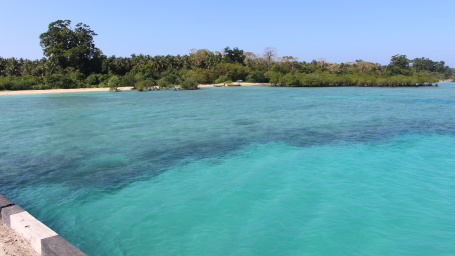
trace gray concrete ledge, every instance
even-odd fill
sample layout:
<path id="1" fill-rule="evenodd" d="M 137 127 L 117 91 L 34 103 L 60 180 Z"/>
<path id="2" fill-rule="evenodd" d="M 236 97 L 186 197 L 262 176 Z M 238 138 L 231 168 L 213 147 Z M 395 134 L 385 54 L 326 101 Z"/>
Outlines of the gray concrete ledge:
<path id="1" fill-rule="evenodd" d="M 11 228 L 11 216 L 25 211 L 24 209 L 17 205 L 11 205 L 13 206 L 6 207 L 1 209 L 1 218 L 4 223 L 9 227 Z"/>
<path id="2" fill-rule="evenodd" d="M 3 195 L 0 193 L 0 206 L 1 220 L 17 234 L 30 244 L 30 245 L 39 255 L 46 256 L 87 256 L 76 247 L 60 236 L 55 232 L 35 218 L 19 206 L 15 204 Z"/>
<path id="3" fill-rule="evenodd" d="M 57 235 L 57 236 L 50 237 L 42 240 L 42 246 L 42 256 L 54 256 L 67 255 L 79 256 L 83 256 L 87 255 L 83 253 L 80 250 L 63 238 L 61 236 Z"/>
<path id="4" fill-rule="evenodd" d="M 5 195 L 0 194 L 0 213 L 2 208 L 14 205 L 14 203 L 4 196 Z"/>

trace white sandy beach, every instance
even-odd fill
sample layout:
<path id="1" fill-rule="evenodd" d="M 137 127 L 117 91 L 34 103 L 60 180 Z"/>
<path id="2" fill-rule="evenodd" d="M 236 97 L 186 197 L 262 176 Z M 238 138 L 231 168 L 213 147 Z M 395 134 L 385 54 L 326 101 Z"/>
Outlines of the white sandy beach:
<path id="1" fill-rule="evenodd" d="M 109 88 L 105 87 L 107 88 L 88 88 L 66 89 L 61 89 L 39 90 L 29 90 L 7 91 L 0 91 L 0 96 L 5 95 L 15 95 L 36 94 L 42 94 L 61 93 L 65 93 L 86 92 L 109 91 Z M 265 83 L 242 83 L 241 86 L 260 86 L 269 85 L 271 84 Z M 200 88 L 209 87 L 213 87 L 213 84 L 202 84 L 198 85 Z M 119 87 L 120 90 L 123 91 L 131 90 L 133 88 L 131 87 Z"/>
<path id="2" fill-rule="evenodd" d="M 32 94 L 42 94 L 61 93 L 65 93 L 84 92 L 88 92 L 105 91 L 109 91 L 109 88 L 79 88 L 75 89 L 61 89 L 41 90 L 28 90 L 8 91 L 0 91 L 0 96 L 3 95 L 13 95 Z M 119 87 L 120 90 L 131 90 L 132 87 Z"/>
<path id="3" fill-rule="evenodd" d="M 269 83 L 241 83 L 241 86 L 268 86 L 271 84 Z M 202 88 L 205 87 L 213 87 L 215 85 L 223 85 L 223 83 L 219 83 L 217 84 L 199 84 L 198 86 Z"/>

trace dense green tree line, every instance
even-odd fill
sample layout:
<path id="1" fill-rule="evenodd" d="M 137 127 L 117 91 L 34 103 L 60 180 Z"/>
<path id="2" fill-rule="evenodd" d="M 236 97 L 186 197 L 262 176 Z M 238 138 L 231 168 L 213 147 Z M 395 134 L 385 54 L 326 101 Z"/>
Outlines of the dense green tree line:
<path id="1" fill-rule="evenodd" d="M 133 86 L 139 90 L 154 88 L 167 88 L 178 86 L 184 89 L 196 89 L 199 83 L 222 83 L 240 80 L 248 82 L 270 83 L 276 86 L 422 86 L 431 84 L 441 80 L 454 78 L 455 70 L 445 65 L 444 61 L 433 61 L 427 58 L 408 59 L 406 55 L 396 55 L 391 57 L 390 65 L 383 65 L 359 60 L 347 63 L 329 63 L 322 59 L 309 62 L 301 61 L 291 56 L 276 57 L 276 49 L 270 48 L 265 49 L 263 54 L 255 54 L 238 49 L 227 47 L 221 52 L 204 49 L 192 49 L 188 55 L 149 56 L 140 54 L 129 57 L 104 56 L 100 49 L 96 48 L 94 42 L 95 32 L 87 25 L 80 23 L 72 30 L 70 20 L 60 20 L 49 24 L 48 31 L 40 35 L 40 44 L 43 48 L 44 57 L 39 60 L 32 60 L 0 57 L 0 90 L 50 89 L 59 88 L 110 87 L 114 89 L 121 86 Z"/>

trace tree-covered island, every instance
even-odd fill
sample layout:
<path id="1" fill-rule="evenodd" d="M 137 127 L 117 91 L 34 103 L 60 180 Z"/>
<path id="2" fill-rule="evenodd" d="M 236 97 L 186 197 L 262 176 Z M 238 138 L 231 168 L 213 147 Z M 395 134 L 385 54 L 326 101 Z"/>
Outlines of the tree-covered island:
<path id="1" fill-rule="evenodd" d="M 405 86 L 430 86 L 438 81 L 455 78 L 455 69 L 446 66 L 444 61 L 433 61 L 427 58 L 408 59 L 406 55 L 394 55 L 388 65 L 382 65 L 361 60 L 345 63 L 329 63 L 322 59 L 305 62 L 291 56 L 278 57 L 274 48 L 266 48 L 263 54 L 256 54 L 238 49 L 227 47 L 221 52 L 204 49 L 192 49 L 188 55 L 166 56 L 133 55 L 129 57 L 106 56 L 94 45 L 94 38 L 97 34 L 86 24 L 80 23 L 73 29 L 69 20 L 59 20 L 49 24 L 48 30 L 39 36 L 45 58 L 34 60 L 0 57 L 0 90 L 58 89 L 79 88 L 109 87 L 114 90 L 121 86 L 131 86 L 141 91 L 152 88 L 167 88 L 178 87 L 184 89 L 197 89 L 200 83 L 226 83 L 239 80 L 254 83 L 269 83 L 275 86 L 325 87 L 334 86 L 382 86 L 386 87 Z"/>

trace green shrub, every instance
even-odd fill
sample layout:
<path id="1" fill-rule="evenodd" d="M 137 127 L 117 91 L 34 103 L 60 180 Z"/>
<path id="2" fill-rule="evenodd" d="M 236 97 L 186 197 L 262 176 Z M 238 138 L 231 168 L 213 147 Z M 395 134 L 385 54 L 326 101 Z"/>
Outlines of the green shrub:
<path id="1" fill-rule="evenodd" d="M 219 78 L 215 80 L 215 83 L 232 83 L 232 82 L 226 75 L 222 75 L 218 77 Z"/>
<path id="2" fill-rule="evenodd" d="M 6 77 L 0 77 L 0 90 L 29 90 L 34 89 L 37 83 L 35 81 L 32 77 L 20 77 L 8 76 Z"/>
<path id="3" fill-rule="evenodd" d="M 155 81 L 154 80 L 149 78 L 149 79 L 142 80 L 136 83 L 136 89 L 140 91 L 143 91 L 149 89 L 155 85 Z"/>
<path id="4" fill-rule="evenodd" d="M 122 78 L 116 75 L 115 75 L 111 77 L 108 82 L 108 86 L 110 87 L 110 91 L 118 91 L 118 86 L 119 88 L 122 84 Z"/>
<path id="5" fill-rule="evenodd" d="M 254 71 L 247 76 L 246 81 L 246 82 L 255 83 L 267 83 L 268 81 L 267 77 L 266 77 L 264 72 L 260 71 Z"/>
<path id="6" fill-rule="evenodd" d="M 189 90 L 193 90 L 198 89 L 198 85 L 202 79 L 195 71 L 189 70 L 191 71 L 186 71 L 182 76 L 182 80 L 181 85 L 182 89 Z"/>

